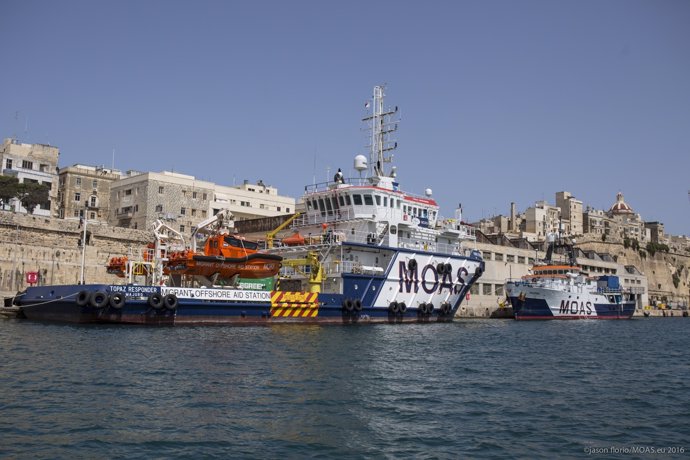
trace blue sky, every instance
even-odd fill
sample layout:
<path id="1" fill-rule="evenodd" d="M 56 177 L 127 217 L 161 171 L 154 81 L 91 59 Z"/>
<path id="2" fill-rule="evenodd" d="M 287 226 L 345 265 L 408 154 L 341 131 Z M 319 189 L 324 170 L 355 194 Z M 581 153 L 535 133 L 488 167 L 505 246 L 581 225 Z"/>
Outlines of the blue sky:
<path id="1" fill-rule="evenodd" d="M 61 149 L 61 167 L 77 163 L 112 166 L 114 148 L 116 169 L 150 171 L 173 170 L 225 185 L 261 179 L 286 195 L 301 196 L 304 185 L 330 177 L 338 166 L 351 176 L 353 156 L 366 152 L 366 136 L 361 126 L 365 101 L 376 84 L 387 84 L 387 104 L 400 106 L 401 118 L 395 162 L 402 188 L 418 195 L 430 186 L 445 216 L 452 216 L 456 204 L 462 202 L 466 221 L 507 213 L 513 200 L 521 211 L 542 199 L 554 204 L 556 191 L 568 190 L 588 206 L 608 210 L 619 190 L 646 221 L 662 221 L 670 234 L 690 234 L 690 0 L 578 0 L 376 2 L 366 1 L 57 1 L 5 0 L 0 3 L 0 135 L 32 143 L 49 143 Z"/>

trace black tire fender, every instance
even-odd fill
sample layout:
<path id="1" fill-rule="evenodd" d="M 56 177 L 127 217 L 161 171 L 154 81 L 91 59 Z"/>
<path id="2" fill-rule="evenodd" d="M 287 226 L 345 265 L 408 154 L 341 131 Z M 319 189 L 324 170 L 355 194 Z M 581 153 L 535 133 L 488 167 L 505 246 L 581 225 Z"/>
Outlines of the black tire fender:
<path id="1" fill-rule="evenodd" d="M 110 295 L 109 304 L 113 309 L 120 309 L 125 305 L 126 301 L 126 296 L 122 293 L 114 293 Z"/>
<path id="2" fill-rule="evenodd" d="M 175 310 L 178 306 L 179 302 L 177 297 L 176 295 L 171 293 L 172 294 L 167 294 L 163 299 L 163 303 L 165 307 L 166 308 L 170 310 Z"/>
<path id="3" fill-rule="evenodd" d="M 160 293 L 153 293 L 148 297 L 147 302 L 149 306 L 155 309 L 160 309 L 163 305 L 163 298 Z"/>
<path id="4" fill-rule="evenodd" d="M 90 297 L 91 296 L 90 292 L 86 290 L 82 290 L 77 294 L 76 299 L 76 304 L 79 306 L 85 306 L 89 303 Z"/>
<path id="5" fill-rule="evenodd" d="M 107 293 L 103 291 L 99 290 L 91 293 L 89 301 L 90 305 L 95 308 L 102 308 L 107 305 L 109 301 L 109 297 Z"/>

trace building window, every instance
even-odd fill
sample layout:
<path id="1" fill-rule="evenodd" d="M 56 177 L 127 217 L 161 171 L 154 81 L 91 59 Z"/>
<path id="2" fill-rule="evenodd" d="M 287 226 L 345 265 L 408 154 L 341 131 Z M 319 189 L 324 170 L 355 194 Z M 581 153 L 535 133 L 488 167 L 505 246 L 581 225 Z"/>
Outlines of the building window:
<path id="1" fill-rule="evenodd" d="M 503 261 L 503 254 L 501 253 L 495 253 L 494 261 Z"/>
<path id="2" fill-rule="evenodd" d="M 164 192 L 164 188 L 163 186 L 159 186 L 158 188 L 158 192 L 159 194 L 163 194 Z"/>
<path id="3" fill-rule="evenodd" d="M 496 284 L 495 286 L 494 284 L 495 295 L 501 297 L 504 295 L 504 285 L 502 284 Z"/>
<path id="4" fill-rule="evenodd" d="M 507 262 L 514 263 L 515 261 L 515 256 L 511 254 L 510 254 L 508 255 L 507 256 Z"/>
<path id="5" fill-rule="evenodd" d="M 277 208 L 278 213 L 279 212 L 281 211 L 281 207 L 279 205 Z"/>
<path id="6" fill-rule="evenodd" d="M 290 213 L 290 208 L 286 208 L 286 212 L 289 213 Z"/>
<path id="7" fill-rule="evenodd" d="M 92 182 L 92 187 L 93 189 L 97 189 L 98 185 L 98 180 L 94 179 Z"/>
<path id="8" fill-rule="evenodd" d="M 186 208 L 184 207 L 182 207 L 180 211 L 181 216 L 182 215 L 185 215 L 186 213 Z"/>
<path id="9" fill-rule="evenodd" d="M 12 159 L 7 159 L 6 162 L 6 169 L 12 169 L 13 161 Z"/>
<path id="10" fill-rule="evenodd" d="M 33 162 L 28 160 L 23 160 L 22 163 L 22 167 L 25 169 L 33 169 Z"/>
<path id="11" fill-rule="evenodd" d="M 518 263 L 523 264 L 525 263 L 525 257 L 523 256 L 518 256 Z"/>
<path id="12" fill-rule="evenodd" d="M 492 285 L 490 284 L 483 284 L 483 295 L 491 295 L 492 293 Z"/>
<path id="13" fill-rule="evenodd" d="M 192 209 L 191 212 L 192 217 L 195 217 L 197 213 L 197 210 L 196 209 Z"/>
<path id="14" fill-rule="evenodd" d="M 197 193 L 195 190 L 192 194 L 192 198 L 195 199 L 197 198 Z"/>
<path id="15" fill-rule="evenodd" d="M 74 200 L 75 202 L 79 202 L 81 198 L 81 196 L 80 192 L 75 192 L 74 196 Z"/>
<path id="16" fill-rule="evenodd" d="M 89 206 L 92 207 L 96 207 L 97 205 L 97 197 L 95 196 L 91 196 L 90 199 Z"/>
<path id="17" fill-rule="evenodd" d="M 203 193 L 203 200 L 207 200 L 207 193 Z"/>
<path id="18" fill-rule="evenodd" d="M 89 215 L 89 219 L 93 220 L 96 219 L 96 213 L 94 212 L 90 212 Z"/>
<path id="19" fill-rule="evenodd" d="M 81 177 L 76 177 L 75 181 L 75 185 L 78 187 L 82 186 L 81 185 Z"/>
<path id="20" fill-rule="evenodd" d="M 185 231 L 185 227 L 184 225 L 180 225 L 179 230 L 180 232 L 184 232 Z"/>
<path id="21" fill-rule="evenodd" d="M 155 212 L 163 212 L 163 206 L 160 204 L 155 207 Z"/>
<path id="22" fill-rule="evenodd" d="M 74 210 L 73 215 L 73 217 L 80 217 L 80 210 Z"/>
<path id="23" fill-rule="evenodd" d="M 207 216 L 207 212 L 206 210 L 202 210 L 202 218 L 206 218 Z"/>
<path id="24" fill-rule="evenodd" d="M 132 194 L 132 189 L 128 189 L 124 191 L 124 195 L 127 196 L 131 196 Z"/>

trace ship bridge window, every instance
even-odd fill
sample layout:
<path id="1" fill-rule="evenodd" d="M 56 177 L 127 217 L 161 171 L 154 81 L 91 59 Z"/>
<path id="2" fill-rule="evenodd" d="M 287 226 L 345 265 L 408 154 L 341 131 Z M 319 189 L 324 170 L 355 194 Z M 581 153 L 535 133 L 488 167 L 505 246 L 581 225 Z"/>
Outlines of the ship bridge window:
<path id="1" fill-rule="evenodd" d="M 345 202 L 343 194 L 342 196 L 341 194 L 338 198 L 340 206 L 345 206 Z"/>
<path id="2" fill-rule="evenodd" d="M 364 197 L 364 204 L 370 206 L 374 205 L 373 204 L 373 200 L 371 195 L 367 194 L 365 194 Z"/>
<path id="3" fill-rule="evenodd" d="M 325 199 L 325 203 L 328 214 L 331 215 L 333 214 L 333 209 L 330 197 L 326 197 Z"/>
<path id="4" fill-rule="evenodd" d="M 376 205 L 379 206 L 381 205 L 381 197 L 378 195 L 374 195 L 375 201 L 376 201 Z"/>
<path id="5" fill-rule="evenodd" d="M 326 210 L 324 202 L 322 198 L 319 198 L 318 201 L 318 206 L 321 212 L 321 215 L 324 216 L 326 215 Z"/>
<path id="6" fill-rule="evenodd" d="M 383 206 L 386 207 L 388 206 L 388 197 L 383 197 Z"/>
<path id="7" fill-rule="evenodd" d="M 230 235 L 226 235 L 223 242 L 231 246 L 239 248 L 243 248 L 251 250 L 258 250 L 258 243 L 239 239 Z"/>
<path id="8" fill-rule="evenodd" d="M 345 197 L 346 205 L 349 206 L 351 205 L 350 195 L 345 195 Z"/>
<path id="9" fill-rule="evenodd" d="M 357 194 L 355 194 L 351 197 L 353 197 L 353 201 L 355 206 L 362 205 L 362 199 L 361 195 Z"/>

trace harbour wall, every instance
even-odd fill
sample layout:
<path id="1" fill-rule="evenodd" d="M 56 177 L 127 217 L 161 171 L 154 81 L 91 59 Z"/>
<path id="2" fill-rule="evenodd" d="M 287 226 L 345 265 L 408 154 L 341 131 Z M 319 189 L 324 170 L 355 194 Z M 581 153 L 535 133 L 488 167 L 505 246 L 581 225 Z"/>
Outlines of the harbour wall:
<path id="1" fill-rule="evenodd" d="M 10 211 L 0 211 L 0 295 L 9 296 L 27 287 L 26 274 L 30 272 L 38 272 L 38 284 L 69 284 L 78 283 L 80 279 L 82 254 L 81 242 L 84 229 L 75 221 L 14 213 Z M 106 266 L 110 257 L 130 255 L 139 250 L 151 240 L 151 232 L 88 223 L 86 228 L 87 240 L 84 262 L 85 282 L 90 283 L 116 283 L 122 281 L 114 275 L 107 273 Z"/>
<path id="2" fill-rule="evenodd" d="M 69 284 L 79 282 L 82 252 L 80 244 L 84 229 L 75 221 L 14 213 L 10 211 L 0 211 L 0 295 L 9 296 L 27 287 L 26 272 L 38 272 L 40 284 Z M 690 254 L 656 252 L 654 256 L 641 257 L 640 253 L 618 243 L 594 241 L 583 241 L 577 246 L 584 249 L 615 256 L 619 265 L 633 265 L 648 278 L 648 296 L 658 298 L 666 297 L 670 303 L 687 303 L 690 291 Z M 459 317 L 510 317 L 513 311 L 500 305 L 505 296 L 501 288 L 506 278 L 518 278 L 528 273 L 531 259 L 542 257 L 543 252 L 476 242 L 474 247 L 486 254 L 491 253 L 491 260 L 487 260 L 485 273 L 480 280 L 481 288 L 472 293 L 469 299 L 464 299 L 458 311 Z M 120 283 L 121 279 L 106 272 L 106 265 L 111 256 L 133 256 L 152 240 L 151 232 L 89 223 L 87 227 L 87 240 L 85 258 L 85 280 L 89 283 Z"/>

